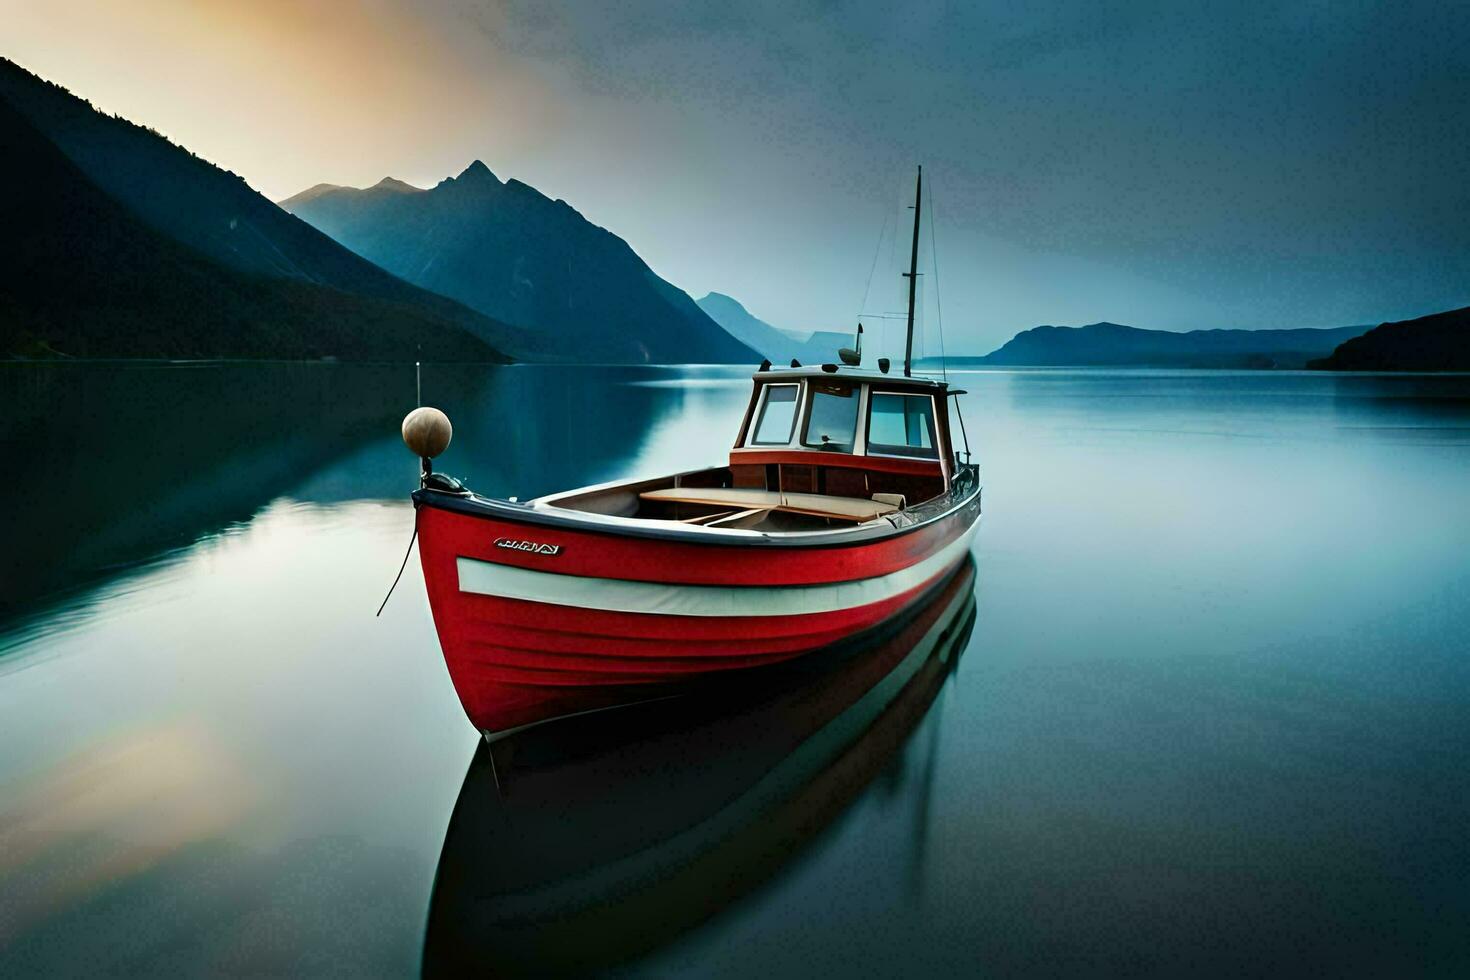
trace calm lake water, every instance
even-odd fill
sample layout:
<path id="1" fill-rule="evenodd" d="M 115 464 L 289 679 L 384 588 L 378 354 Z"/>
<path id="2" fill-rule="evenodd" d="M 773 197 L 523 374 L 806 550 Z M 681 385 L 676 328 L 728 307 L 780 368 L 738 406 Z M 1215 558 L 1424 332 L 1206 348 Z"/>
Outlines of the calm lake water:
<path id="1" fill-rule="evenodd" d="M 541 810 L 542 824 L 503 836 L 523 874 L 557 865 L 566 839 L 596 837 L 601 804 L 631 797 L 660 841 L 639 890 L 611 893 L 601 934 L 584 875 L 565 887 L 592 908 L 585 955 L 633 974 L 775 975 L 991 972 L 1210 974 L 1297 971 L 1465 975 L 1470 950 L 1470 379 L 1265 373 L 1039 371 L 960 374 L 965 416 L 987 491 L 975 553 L 974 622 L 924 700 L 842 735 L 810 739 L 763 714 L 701 732 L 701 750 L 660 755 L 656 772 L 573 764 L 563 775 L 590 802 Z M 434 885 L 479 873 L 446 832 L 462 793 L 467 835 L 488 855 L 538 786 L 486 796 L 477 743 L 445 673 L 415 557 L 381 618 L 373 618 L 409 540 L 417 465 L 398 441 L 397 422 L 414 403 L 412 369 L 319 365 L 137 367 L 0 365 L 0 437 L 8 466 L 0 513 L 0 973 L 415 973 L 422 967 Z M 434 369 L 424 372 L 424 400 L 447 410 L 457 429 L 440 467 L 484 493 L 525 495 L 722 461 L 749 392 L 748 371 L 729 369 Z M 683 808 L 689 793 L 758 778 L 785 801 L 842 776 L 836 803 L 799 810 L 788 832 L 742 800 Z M 629 951 L 608 938 L 677 907 L 694 910 Z M 749 865 L 688 862 L 735 839 Z M 672 741 L 645 721 L 626 758 Z M 766 756 L 726 743 L 767 733 Z"/>

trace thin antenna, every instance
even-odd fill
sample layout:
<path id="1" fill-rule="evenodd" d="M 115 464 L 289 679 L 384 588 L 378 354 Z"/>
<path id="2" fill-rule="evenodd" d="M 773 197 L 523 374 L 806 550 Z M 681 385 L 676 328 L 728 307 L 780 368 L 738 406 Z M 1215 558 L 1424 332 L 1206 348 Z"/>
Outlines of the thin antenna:
<path id="1" fill-rule="evenodd" d="M 415 361 L 416 377 L 416 405 L 422 408 L 421 375 L 421 361 Z"/>
<path id="2" fill-rule="evenodd" d="M 930 212 L 931 260 L 934 274 L 935 296 L 939 338 L 941 347 L 941 369 L 944 378 L 947 382 L 947 356 L 943 331 L 939 267 L 937 253 L 936 222 L 934 216 L 934 196 L 931 189 L 929 206 Z"/>
<path id="3" fill-rule="evenodd" d="M 911 369 L 915 304 L 915 294 L 917 278 L 917 262 L 920 233 L 920 226 L 922 203 L 922 166 L 919 166 L 916 187 L 915 216 L 913 230 L 910 271 L 904 276 L 909 278 L 907 322 L 906 351 L 904 363 L 904 376 L 909 378 L 912 374 Z"/>

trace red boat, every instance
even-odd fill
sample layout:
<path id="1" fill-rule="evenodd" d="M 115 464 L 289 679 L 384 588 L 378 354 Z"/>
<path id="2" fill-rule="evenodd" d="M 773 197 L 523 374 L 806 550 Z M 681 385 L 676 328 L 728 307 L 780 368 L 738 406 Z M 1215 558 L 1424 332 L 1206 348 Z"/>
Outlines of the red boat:
<path id="1" fill-rule="evenodd" d="M 704 695 L 662 701 L 626 710 L 620 717 L 590 716 L 528 730 L 479 747 L 471 762 L 447 829 L 430 900 L 421 971 L 424 977 L 600 974 L 660 946 L 726 908 L 779 872 L 871 783 L 892 766 L 968 647 L 975 618 L 973 561 L 966 560 L 940 590 L 870 634 L 784 667 L 747 674 Z M 897 779 L 884 791 L 884 813 L 901 823 L 909 812 L 922 839 L 931 779 Z M 924 772 L 934 772 L 940 736 L 937 717 L 925 750 Z"/>
<path id="2" fill-rule="evenodd" d="M 776 369 L 764 362 L 754 375 L 752 396 L 726 466 L 591 487 L 520 502 L 479 497 L 431 468 L 429 459 L 448 444 L 448 421 L 433 409 L 420 409 L 405 421 L 405 439 L 424 460 L 424 484 L 413 495 L 425 583 L 449 672 L 469 719 L 489 738 L 558 717 L 664 696 L 689 685 L 796 658 L 873 629 L 940 587 L 968 555 L 980 511 L 979 469 L 952 449 L 949 405 L 956 392 L 945 381 L 912 376 L 910 368 L 919 211 L 917 206 L 904 374 L 861 368 L 861 326 L 856 348 L 839 351 L 840 364 Z"/>

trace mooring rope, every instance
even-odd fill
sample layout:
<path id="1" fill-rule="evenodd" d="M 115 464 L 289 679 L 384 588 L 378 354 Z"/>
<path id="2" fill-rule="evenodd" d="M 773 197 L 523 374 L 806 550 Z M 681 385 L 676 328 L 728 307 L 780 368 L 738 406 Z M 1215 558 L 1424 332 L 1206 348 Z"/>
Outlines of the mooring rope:
<path id="1" fill-rule="evenodd" d="M 393 593 L 405 569 L 408 558 L 412 551 L 416 538 L 417 533 L 416 520 L 415 521 L 415 527 L 408 548 L 405 553 L 404 557 L 397 574 L 374 618 L 380 616 L 388 600 Z"/>

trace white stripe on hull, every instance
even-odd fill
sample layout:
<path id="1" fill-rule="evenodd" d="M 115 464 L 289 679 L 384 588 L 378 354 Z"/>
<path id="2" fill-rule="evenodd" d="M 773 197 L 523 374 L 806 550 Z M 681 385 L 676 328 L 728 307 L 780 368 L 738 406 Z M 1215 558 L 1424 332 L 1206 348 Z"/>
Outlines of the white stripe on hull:
<path id="1" fill-rule="evenodd" d="M 758 616 L 784 616 L 836 612 L 878 603 L 921 585 L 957 564 L 968 551 L 978 523 L 926 560 L 888 574 L 860 580 L 818 585 L 766 586 L 729 586 L 683 585 L 565 575 L 488 562 L 462 556 L 456 561 L 460 591 L 593 610 L 679 616 L 732 618 Z"/>

